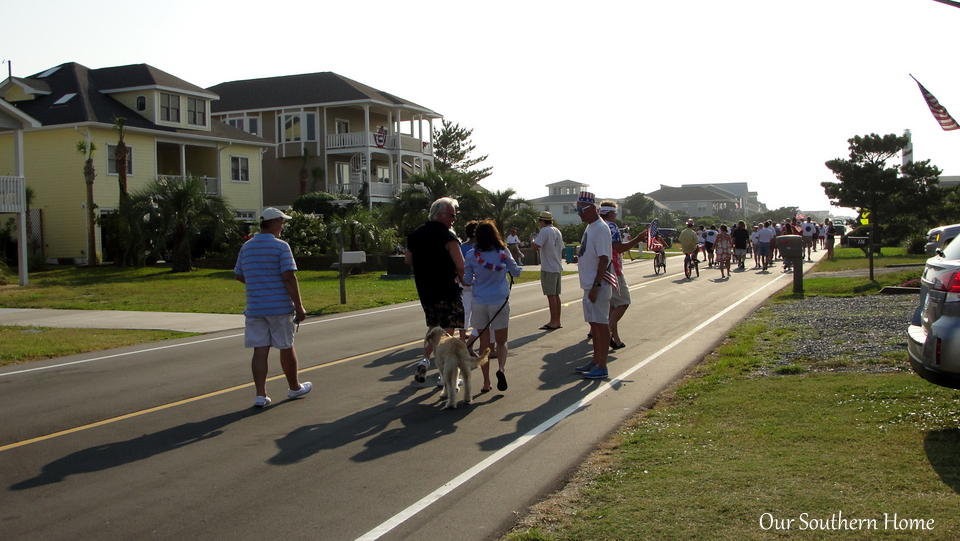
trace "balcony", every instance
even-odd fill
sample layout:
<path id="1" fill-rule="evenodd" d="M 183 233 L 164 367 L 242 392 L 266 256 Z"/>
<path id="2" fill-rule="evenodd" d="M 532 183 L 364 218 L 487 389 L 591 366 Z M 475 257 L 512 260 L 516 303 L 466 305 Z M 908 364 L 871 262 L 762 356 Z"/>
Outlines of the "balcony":
<path id="1" fill-rule="evenodd" d="M 326 135 L 326 146 L 327 150 L 346 149 L 354 149 L 369 147 L 382 148 L 386 150 L 399 150 L 427 154 L 432 154 L 432 148 L 428 141 L 421 142 L 418 138 L 400 134 L 388 135 L 384 137 L 382 146 L 377 143 L 377 134 L 373 132 L 353 132 L 349 133 Z"/>
<path id="2" fill-rule="evenodd" d="M 0 213 L 17 213 L 26 211 L 26 205 L 24 189 L 25 181 L 23 177 L 7 176 L 0 176 Z"/>
<path id="3" fill-rule="evenodd" d="M 202 176 L 204 177 L 198 177 L 205 183 L 205 193 L 213 195 L 220 195 L 218 179 L 215 177 Z M 156 179 L 167 181 L 177 181 L 182 182 L 184 177 L 176 175 L 158 175 Z"/>
<path id="4" fill-rule="evenodd" d="M 401 192 L 411 184 L 405 184 L 397 185 L 392 183 L 372 182 L 370 190 L 371 201 L 378 202 L 390 202 Z M 325 185 L 325 191 L 329 193 L 351 195 L 359 198 L 365 183 L 360 182 L 354 182 L 343 184 L 328 182 Z M 424 189 L 422 184 L 416 184 L 412 186 Z"/>

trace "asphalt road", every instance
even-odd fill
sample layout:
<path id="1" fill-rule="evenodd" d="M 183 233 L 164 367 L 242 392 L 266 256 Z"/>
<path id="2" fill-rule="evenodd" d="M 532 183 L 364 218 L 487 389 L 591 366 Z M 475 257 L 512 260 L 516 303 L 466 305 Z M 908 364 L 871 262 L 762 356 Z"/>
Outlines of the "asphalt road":
<path id="1" fill-rule="evenodd" d="M 518 285 L 512 290 L 507 392 L 479 394 L 480 376 L 476 371 L 474 404 L 442 411 L 433 369 L 425 386 L 412 383 L 425 328 L 418 302 L 304 321 L 296 340 L 303 380 L 313 381 L 315 390 L 304 399 L 287 401 L 276 352 L 271 353 L 270 408 L 254 409 L 248 350 L 243 349 L 242 331 L 228 331 L 192 338 L 0 368 L 0 539 L 308 539 L 334 540 L 383 539 L 478 540 L 499 538 L 531 504 L 558 487 L 600 440 L 694 365 L 770 295 L 793 281 L 790 274 L 737 271 L 731 280 L 718 281 L 719 271 L 703 267 L 700 279 L 684 280 L 678 259 L 670 259 L 667 275 L 654 276 L 650 260 L 625 265 L 633 302 L 620 326 L 626 348 L 610 352 L 610 380 L 584 381 L 572 370 L 590 358 L 576 275 L 563 279 L 564 328 L 551 332 L 537 330 L 549 319 L 538 282 Z"/>

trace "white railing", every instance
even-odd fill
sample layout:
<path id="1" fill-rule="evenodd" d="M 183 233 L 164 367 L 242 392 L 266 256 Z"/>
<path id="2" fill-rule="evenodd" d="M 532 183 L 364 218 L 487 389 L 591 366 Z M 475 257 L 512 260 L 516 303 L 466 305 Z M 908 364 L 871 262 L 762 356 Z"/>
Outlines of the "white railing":
<path id="1" fill-rule="evenodd" d="M 383 147 L 377 144 L 377 134 L 373 132 L 352 132 L 341 134 L 331 134 L 326 137 L 326 149 L 333 149 L 375 147 L 390 150 L 395 150 L 399 149 L 427 154 L 432 154 L 432 149 L 428 141 L 421 142 L 418 138 L 397 134 L 385 136 Z"/>
<path id="2" fill-rule="evenodd" d="M 370 185 L 370 196 L 376 200 L 391 199 L 395 197 L 410 184 L 397 185 L 392 183 L 372 182 Z M 327 182 L 325 188 L 328 193 L 343 194 L 348 194 L 357 197 L 359 197 L 364 185 L 362 182 L 355 182 L 344 184 Z M 415 187 L 425 190 L 422 184 L 415 185 Z"/>
<path id="3" fill-rule="evenodd" d="M 202 176 L 204 177 L 197 177 L 205 183 L 205 192 L 208 194 L 219 195 L 220 193 L 218 186 L 218 181 L 217 177 L 212 177 Z M 183 176 L 173 175 L 158 175 L 157 179 L 168 181 L 178 181 L 182 182 L 185 178 Z"/>
<path id="4" fill-rule="evenodd" d="M 23 177 L 5 176 L 0 176 L 0 213 L 17 213 L 26 211 L 25 190 L 24 192 L 25 182 Z"/>

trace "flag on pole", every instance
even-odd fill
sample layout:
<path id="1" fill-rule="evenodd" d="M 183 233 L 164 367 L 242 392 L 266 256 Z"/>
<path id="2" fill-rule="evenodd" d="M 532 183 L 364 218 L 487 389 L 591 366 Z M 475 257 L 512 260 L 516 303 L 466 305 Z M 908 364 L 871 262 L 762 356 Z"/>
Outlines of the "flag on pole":
<path id="1" fill-rule="evenodd" d="M 649 228 L 649 239 L 655 239 L 659 234 L 659 220 L 655 217 L 651 222 Z"/>
<path id="2" fill-rule="evenodd" d="M 960 126 L 957 122 L 929 91 L 911 75 L 910 75 L 918 85 L 931 112 L 940 125 L 943 130 L 947 131 L 960 129 Z"/>

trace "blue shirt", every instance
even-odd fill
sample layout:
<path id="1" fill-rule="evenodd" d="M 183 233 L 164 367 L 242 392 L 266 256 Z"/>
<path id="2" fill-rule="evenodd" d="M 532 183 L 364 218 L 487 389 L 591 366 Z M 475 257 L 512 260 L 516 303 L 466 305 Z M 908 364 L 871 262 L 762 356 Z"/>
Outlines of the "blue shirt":
<path id="1" fill-rule="evenodd" d="M 241 247 L 234 271 L 237 275 L 243 276 L 246 288 L 246 316 L 255 317 L 290 314 L 295 311 L 295 305 L 288 293 L 282 279 L 282 273 L 288 271 L 296 271 L 297 267 L 288 243 L 268 233 L 258 233 Z"/>
<path id="2" fill-rule="evenodd" d="M 464 283 L 473 284 L 473 302 L 479 304 L 500 304 L 509 297 L 510 287 L 506 277 L 506 271 L 515 277 L 520 277 L 521 269 L 516 263 L 509 251 L 505 249 L 498 249 L 490 252 L 478 252 L 474 250 L 469 251 L 465 259 L 465 266 Z"/>

